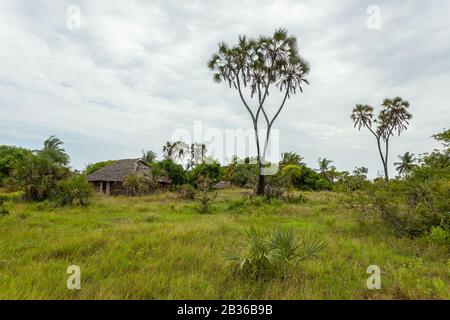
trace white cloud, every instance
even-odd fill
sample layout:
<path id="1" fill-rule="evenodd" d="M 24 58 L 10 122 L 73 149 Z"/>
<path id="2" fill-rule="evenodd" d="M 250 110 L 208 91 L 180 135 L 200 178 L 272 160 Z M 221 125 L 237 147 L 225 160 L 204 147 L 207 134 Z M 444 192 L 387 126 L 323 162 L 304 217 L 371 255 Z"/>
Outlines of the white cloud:
<path id="1" fill-rule="evenodd" d="M 362 1 L 238 1 L 190 1 L 182 4 L 178 1 L 22 1 L 4 0 L 0 5 L 0 135 L 0 143 L 25 143 L 39 147 L 32 137 L 54 132 L 66 141 L 67 150 L 71 150 L 70 142 L 76 145 L 71 155 L 75 167 L 81 167 L 84 163 L 113 158 L 137 156 L 142 148 L 150 148 L 160 152 L 161 146 L 176 128 L 192 128 L 194 120 L 202 120 L 207 126 L 221 129 L 249 127 L 249 119 L 234 91 L 212 82 L 205 63 L 221 41 L 235 42 L 239 33 L 254 36 L 269 33 L 281 25 L 298 37 L 301 52 L 311 64 L 310 85 L 303 93 L 290 101 L 276 123 L 282 138 L 281 149 L 299 151 L 313 167 L 318 157 L 333 158 L 340 168 L 350 170 L 356 166 L 367 165 L 373 176 L 380 166 L 372 136 L 354 129 L 348 115 L 355 103 L 367 103 L 378 106 L 384 98 L 399 95 L 410 101 L 414 118 L 409 132 L 394 141 L 392 154 L 396 155 L 409 150 L 419 154 L 435 147 L 428 137 L 450 124 L 447 103 L 450 93 L 447 89 L 450 78 L 450 3 L 436 0 L 431 6 L 419 1 L 411 1 L 407 4 L 388 1 L 378 1 L 382 19 L 380 31 L 366 29 L 366 8 L 373 3 Z M 84 25 L 79 31 L 66 28 L 66 11 L 69 4 L 79 5 Z"/>

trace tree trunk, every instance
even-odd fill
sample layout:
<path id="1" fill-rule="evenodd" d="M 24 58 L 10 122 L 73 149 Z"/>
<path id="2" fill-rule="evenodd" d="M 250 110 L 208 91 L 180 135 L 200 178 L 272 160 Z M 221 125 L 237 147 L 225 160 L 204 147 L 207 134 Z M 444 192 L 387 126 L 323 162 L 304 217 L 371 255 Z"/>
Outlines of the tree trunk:
<path id="1" fill-rule="evenodd" d="M 265 194 L 265 177 L 262 173 L 261 175 L 262 167 L 263 166 L 260 166 L 259 171 L 258 181 L 256 191 L 256 195 L 260 196 L 264 196 Z"/>
<path id="2" fill-rule="evenodd" d="M 385 144 L 386 146 L 384 166 L 385 164 L 385 181 L 389 181 L 388 168 L 388 164 L 389 146 L 389 136 L 386 140 Z"/>
<path id="3" fill-rule="evenodd" d="M 382 161 L 384 173 L 384 177 L 385 181 L 387 181 L 389 180 L 388 173 L 387 159 L 385 159 L 385 155 L 384 157 L 381 147 L 381 144 L 380 137 L 377 137 L 377 140 L 378 150 Z"/>

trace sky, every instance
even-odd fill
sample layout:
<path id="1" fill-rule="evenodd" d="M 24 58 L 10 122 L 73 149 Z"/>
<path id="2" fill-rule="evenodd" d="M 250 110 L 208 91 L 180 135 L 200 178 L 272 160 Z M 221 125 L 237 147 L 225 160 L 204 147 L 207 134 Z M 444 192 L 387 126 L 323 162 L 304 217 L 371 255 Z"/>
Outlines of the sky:
<path id="1" fill-rule="evenodd" d="M 378 111 L 383 99 L 400 96 L 410 102 L 410 110 L 414 117 L 407 132 L 399 137 L 393 137 L 391 145 L 391 170 L 397 155 L 410 151 L 416 154 L 430 151 L 439 145 L 429 136 L 450 127 L 450 0 L 413 1 L 320 1 L 213 0 L 170 1 L 108 1 L 104 0 L 78 1 L 1 0 L 0 8 L 0 143 L 38 149 L 47 137 L 54 135 L 63 140 L 73 168 L 82 169 L 88 164 L 103 160 L 140 157 L 142 149 L 150 149 L 162 156 L 162 146 L 179 130 L 193 131 L 196 121 L 205 129 L 225 134 L 226 130 L 251 128 L 250 118 L 240 101 L 236 91 L 223 84 L 214 83 L 207 62 L 221 40 L 233 45 L 240 34 L 254 37 L 270 34 L 281 26 L 298 39 L 299 53 L 310 63 L 309 86 L 288 101 L 274 126 L 278 131 L 278 152 L 294 151 L 302 155 L 308 165 L 316 169 L 318 157 L 331 158 L 338 169 L 351 171 L 358 166 L 368 167 L 370 176 L 377 176 L 382 169 L 374 137 L 367 131 L 354 129 L 350 116 L 354 104 L 370 104 Z"/>

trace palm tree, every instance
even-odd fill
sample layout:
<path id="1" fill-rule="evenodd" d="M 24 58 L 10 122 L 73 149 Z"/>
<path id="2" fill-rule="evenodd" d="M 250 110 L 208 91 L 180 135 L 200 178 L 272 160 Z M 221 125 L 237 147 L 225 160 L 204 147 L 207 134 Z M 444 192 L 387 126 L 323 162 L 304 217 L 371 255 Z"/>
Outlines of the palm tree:
<path id="1" fill-rule="evenodd" d="M 154 163 L 157 157 L 157 154 L 151 150 L 142 150 L 142 155 L 141 160 L 148 164 Z"/>
<path id="2" fill-rule="evenodd" d="M 172 142 L 168 141 L 167 140 L 166 145 L 163 146 L 163 155 L 165 159 L 172 159 L 172 157 L 178 157 L 179 155 L 179 150 L 178 152 L 177 147 L 181 142 L 182 141 L 178 141 Z"/>
<path id="3" fill-rule="evenodd" d="M 210 70 L 214 72 L 213 80 L 217 82 L 225 82 L 229 87 L 237 90 L 242 104 L 250 115 L 255 135 L 257 163 L 259 170 L 256 195 L 264 195 L 266 190 L 265 186 L 266 156 L 272 126 L 284 107 L 287 100 L 299 92 L 303 92 L 302 84 L 310 84 L 306 78 L 309 71 L 309 64 L 299 55 L 296 37 L 289 35 L 286 29 L 277 29 L 272 36 L 261 36 L 256 39 L 249 39 L 245 36 L 240 36 L 237 45 L 230 47 L 224 43 L 220 43 L 218 51 L 213 55 L 208 63 Z M 282 99 L 274 106 L 276 111 L 270 119 L 267 112 L 268 98 L 270 90 L 277 90 L 281 91 Z M 265 127 L 265 135 L 264 140 L 260 141 L 261 121 Z M 250 100 L 254 99 L 255 106 L 252 110 Z M 245 95 L 247 87 L 249 95 Z"/>
<path id="4" fill-rule="evenodd" d="M 333 163 L 333 161 L 325 158 L 319 158 L 318 162 L 319 164 L 319 171 L 322 178 L 327 180 L 330 181 L 329 172 L 331 168 L 330 167 L 331 163 Z"/>
<path id="5" fill-rule="evenodd" d="M 376 139 L 379 153 L 383 164 L 385 180 L 389 180 L 388 169 L 389 146 L 390 138 L 395 134 L 400 135 L 402 132 L 407 130 L 407 125 L 409 125 L 409 120 L 412 119 L 412 114 L 408 112 L 409 102 L 399 97 L 391 99 L 385 99 L 382 104 L 382 109 L 376 119 L 374 119 L 373 110 L 372 106 L 359 104 L 352 110 L 351 118 L 354 123 L 354 127 L 359 129 L 360 131 L 362 127 L 366 127 Z M 373 123 L 377 124 L 375 128 L 371 127 Z M 385 145 L 382 147 L 382 142 Z"/>
<path id="6" fill-rule="evenodd" d="M 407 152 L 402 156 L 400 154 L 398 157 L 400 161 L 401 162 L 395 162 L 394 165 L 401 176 L 402 175 L 406 176 L 417 166 L 415 163 L 416 160 L 413 153 Z"/>
<path id="7" fill-rule="evenodd" d="M 52 135 L 48 139 L 44 141 L 44 146 L 42 150 L 36 151 L 39 153 L 47 157 L 56 163 L 63 165 L 67 165 L 68 164 L 70 159 L 68 155 L 66 154 L 65 149 L 62 148 L 63 142 L 58 138 Z"/>

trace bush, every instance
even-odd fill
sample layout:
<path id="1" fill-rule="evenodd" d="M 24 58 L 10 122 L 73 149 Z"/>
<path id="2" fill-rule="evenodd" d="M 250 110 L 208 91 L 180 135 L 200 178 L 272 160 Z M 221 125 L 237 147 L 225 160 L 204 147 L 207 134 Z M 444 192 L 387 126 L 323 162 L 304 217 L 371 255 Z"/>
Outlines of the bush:
<path id="1" fill-rule="evenodd" d="M 195 189 L 192 185 L 188 184 L 184 184 L 186 185 L 182 185 L 179 190 L 178 193 L 181 199 L 188 200 L 194 200 L 195 198 L 195 193 L 196 193 Z"/>
<path id="2" fill-rule="evenodd" d="M 425 242 L 426 242 L 443 246 L 450 248 L 450 230 L 446 229 L 442 227 L 438 226 L 439 227 L 432 227 L 430 233 L 426 236 L 424 238 Z"/>
<path id="3" fill-rule="evenodd" d="M 333 186 L 333 190 L 339 192 L 345 192 L 363 190 L 367 188 L 371 184 L 368 180 L 366 175 L 368 171 L 367 168 L 361 167 L 362 168 L 357 168 L 353 171 L 353 175 L 351 175 L 346 171 L 340 173 L 338 177 L 336 182 Z M 375 179 L 376 182 L 381 179 Z M 380 180 L 384 181 L 383 179 Z"/>
<path id="4" fill-rule="evenodd" d="M 124 186 L 126 190 L 127 195 L 132 196 L 136 196 L 144 194 L 149 192 L 150 190 L 150 181 L 147 180 L 144 176 L 136 174 L 133 174 L 126 177 L 124 182 Z"/>
<path id="5" fill-rule="evenodd" d="M 170 159 L 166 159 L 153 164 L 152 165 L 153 169 L 154 167 L 155 172 L 161 172 L 161 174 L 167 175 L 167 176 L 172 182 L 172 184 L 176 185 L 180 185 L 184 183 L 185 179 L 185 172 L 184 168 L 180 165 L 175 163 Z"/>
<path id="6" fill-rule="evenodd" d="M 316 185 L 316 181 L 320 180 L 321 178 L 319 174 L 312 169 L 311 169 L 306 166 L 302 166 L 301 169 L 301 174 L 299 177 L 295 178 L 293 182 L 295 187 L 298 189 L 303 190 L 315 190 Z"/>
<path id="7" fill-rule="evenodd" d="M 188 181 L 192 184 L 196 182 L 199 178 L 201 176 L 209 178 L 212 182 L 217 182 L 221 180 L 222 174 L 222 169 L 220 163 L 215 162 L 211 164 L 204 163 L 196 166 L 188 173 L 188 178 L 187 176 Z"/>
<path id="8" fill-rule="evenodd" d="M 21 161 L 26 157 L 32 154 L 30 150 L 18 147 L 2 145 L 0 147 L 0 186 L 6 185 L 2 183 L 12 174 L 14 169 L 20 161 Z"/>
<path id="9" fill-rule="evenodd" d="M 16 200 L 21 198 L 24 194 L 21 192 L 13 192 L 15 193 L 1 194 L 0 192 L 0 216 L 4 216 L 9 215 L 11 207 L 11 203 Z"/>
<path id="10" fill-rule="evenodd" d="M 195 199 L 199 202 L 199 206 L 198 209 L 200 213 L 207 213 L 211 211 L 212 202 L 215 198 L 217 195 L 217 193 L 212 194 L 209 192 L 211 188 L 211 180 L 202 176 L 201 176 L 197 182 L 197 186 L 198 190 L 195 195 Z"/>
<path id="11" fill-rule="evenodd" d="M 314 186 L 315 190 L 319 191 L 324 190 L 330 190 L 331 186 L 330 182 L 328 180 L 322 179 L 318 179 L 320 180 L 315 181 L 315 185 Z"/>
<path id="12" fill-rule="evenodd" d="M 383 180 L 378 180 L 368 186 L 365 191 L 358 193 L 354 193 L 352 199 L 354 208 L 359 210 L 363 215 L 372 214 L 381 219 L 398 236 L 418 237 L 429 233 L 433 227 L 443 226 L 445 228 L 449 228 L 450 224 L 450 182 L 447 177 L 441 175 L 439 178 L 430 175 L 424 180 L 418 179 L 418 176 L 413 172 L 409 177 L 404 180 L 391 180 L 387 182 Z"/>
<path id="13" fill-rule="evenodd" d="M 57 181 L 61 180 L 68 176 L 69 170 L 49 157 L 44 153 L 39 153 L 37 154 L 30 154 L 18 162 L 13 173 L 13 178 L 12 180 L 16 187 L 24 192 L 24 197 L 28 200 L 42 201 L 49 198 L 55 188 Z"/>
<path id="14" fill-rule="evenodd" d="M 257 229 L 253 227 L 246 232 L 249 246 L 242 251 L 232 251 L 225 254 L 224 258 L 232 263 L 234 271 L 242 275 L 251 279 L 255 279 L 271 277 L 275 275 L 277 271 L 284 271 L 288 265 L 296 264 L 300 262 L 314 257 L 328 245 L 326 243 L 315 238 L 307 238 L 305 237 L 298 239 L 291 229 L 283 229 L 279 227 L 274 231 L 269 239 L 265 240 Z"/>
<path id="15" fill-rule="evenodd" d="M 71 177 L 64 180 L 58 182 L 56 187 L 56 191 L 53 199 L 58 206 L 67 206 L 78 205 L 80 206 L 87 205 L 94 193 L 92 185 L 89 183 L 84 175 L 76 175 Z"/>
<path id="16" fill-rule="evenodd" d="M 225 168 L 223 176 L 225 180 L 230 181 L 233 185 L 241 187 L 248 187 L 256 185 L 257 178 L 258 174 L 258 166 L 251 164 L 243 164 L 233 163 Z"/>

